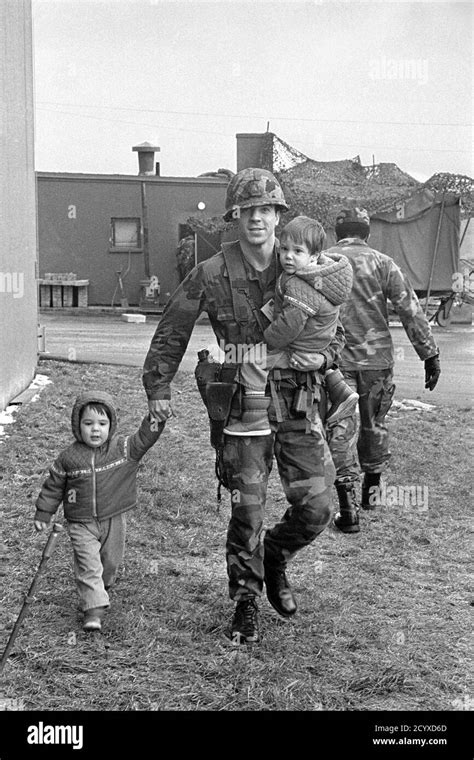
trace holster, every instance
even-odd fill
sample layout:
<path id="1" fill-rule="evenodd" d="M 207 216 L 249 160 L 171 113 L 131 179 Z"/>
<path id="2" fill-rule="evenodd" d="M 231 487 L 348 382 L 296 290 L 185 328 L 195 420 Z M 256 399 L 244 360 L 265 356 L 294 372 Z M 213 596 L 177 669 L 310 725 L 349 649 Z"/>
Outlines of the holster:
<path id="1" fill-rule="evenodd" d="M 206 404 L 210 418 L 215 421 L 227 421 L 230 411 L 233 396 L 237 387 L 237 383 L 221 382 L 209 382 L 206 388 Z"/>
<path id="2" fill-rule="evenodd" d="M 237 383 L 223 382 L 212 382 L 207 384 L 206 391 L 206 404 L 210 420 L 211 436 L 211 444 L 216 448 L 220 445 L 222 440 L 223 430 L 227 422 L 230 412 L 233 397 L 237 387 Z"/>

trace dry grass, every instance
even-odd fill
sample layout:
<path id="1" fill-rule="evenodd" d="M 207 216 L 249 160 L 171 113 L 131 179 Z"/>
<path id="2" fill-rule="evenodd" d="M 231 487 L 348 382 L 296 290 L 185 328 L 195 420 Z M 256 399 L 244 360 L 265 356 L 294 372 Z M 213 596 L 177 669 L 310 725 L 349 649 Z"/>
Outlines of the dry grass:
<path id="1" fill-rule="evenodd" d="M 205 412 L 191 377 L 178 373 L 174 391 L 177 414 L 154 449 L 145 457 L 139 476 L 141 506 L 130 515 L 125 566 L 111 598 L 112 605 L 102 634 L 83 634 L 71 568 L 71 552 L 67 536 L 61 538 L 3 673 L 2 699 L 15 700 L 26 710 L 252 711 L 455 710 L 473 693 L 469 672 L 468 511 L 472 486 L 468 410 L 439 409 L 436 413 L 399 413 L 391 417 L 393 463 L 388 476 L 389 484 L 429 486 L 429 511 L 393 507 L 362 514 L 362 533 L 350 537 L 330 528 L 294 560 L 288 573 L 299 602 L 299 614 L 291 621 L 280 619 L 265 599 L 260 602 L 263 642 L 252 648 L 234 648 L 223 634 L 234 607 L 228 598 L 224 546 L 229 511 L 227 493 L 217 513 L 213 461 Z M 100 386 L 118 398 L 120 428 L 133 431 L 146 407 L 139 371 L 132 368 L 45 363 L 39 369 L 54 381 L 41 392 L 40 400 L 22 408 L 2 444 L 3 522 L 6 553 L 0 556 L 3 583 L 0 640 L 2 650 L 37 566 L 46 539 L 32 530 L 33 506 L 46 466 L 71 437 L 69 422 L 72 401 L 79 390 Z M 270 524 L 282 514 L 286 504 L 275 472 L 271 475 L 266 522 Z"/>

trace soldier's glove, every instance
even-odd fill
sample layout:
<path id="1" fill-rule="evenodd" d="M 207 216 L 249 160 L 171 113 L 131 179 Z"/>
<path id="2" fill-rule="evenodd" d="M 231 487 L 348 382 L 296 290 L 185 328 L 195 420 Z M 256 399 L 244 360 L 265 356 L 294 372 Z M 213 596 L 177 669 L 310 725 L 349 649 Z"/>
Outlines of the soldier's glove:
<path id="1" fill-rule="evenodd" d="M 439 349 L 437 354 L 425 360 L 424 364 L 425 370 L 425 387 L 431 391 L 434 389 L 438 381 L 441 372 L 440 368 L 439 353 Z"/>

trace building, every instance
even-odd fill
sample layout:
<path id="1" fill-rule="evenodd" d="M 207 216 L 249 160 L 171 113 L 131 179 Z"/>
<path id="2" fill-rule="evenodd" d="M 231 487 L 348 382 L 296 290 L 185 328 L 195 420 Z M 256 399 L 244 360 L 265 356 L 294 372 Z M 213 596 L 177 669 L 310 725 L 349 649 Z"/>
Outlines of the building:
<path id="1" fill-rule="evenodd" d="M 38 224 L 40 279 L 50 273 L 74 273 L 79 281 L 88 280 L 87 293 L 88 305 L 120 306 L 124 297 L 129 305 L 139 305 L 159 282 L 159 298 L 149 298 L 163 304 L 179 282 L 176 253 L 179 240 L 192 232 L 186 223 L 188 218 L 222 214 L 228 175 L 216 172 L 213 176 L 191 177 L 161 177 L 158 164 L 154 165 L 154 154 L 160 148 L 144 143 L 133 148 L 138 154 L 140 172 L 136 175 L 108 175 L 38 172 Z M 201 238 L 196 247 L 196 262 L 205 259 L 214 252 L 212 244 Z M 123 288 L 121 293 L 118 273 L 121 273 Z M 54 305 L 42 301 L 41 306 Z M 78 306 L 77 299 L 71 305 Z"/>
<path id="2" fill-rule="evenodd" d="M 0 410 L 25 389 L 34 377 L 37 360 L 38 311 L 37 306 L 36 266 L 37 260 L 36 211 L 34 160 L 33 72 L 32 57 L 32 21 L 31 4 L 29 0 L 10 1 L 0 0 L 0 40 L 1 46 L 0 87 L 2 94 L 0 160 L 1 209 L 0 214 L 0 316 L 2 328 L 0 332 Z"/>
<path id="3" fill-rule="evenodd" d="M 138 155 L 138 175 L 114 175 L 38 173 L 38 209 L 40 277 L 48 273 L 72 273 L 87 284 L 88 304 L 92 306 L 163 306 L 180 281 L 182 273 L 181 261 L 186 260 L 187 267 L 207 258 L 217 250 L 221 240 L 232 239 L 236 232 L 222 220 L 227 184 L 233 173 L 225 168 L 196 177 L 162 177 L 154 159 L 159 147 L 143 143 L 132 148 Z M 372 218 L 372 242 L 395 259 L 414 278 L 413 285 L 419 293 L 449 293 L 453 275 L 459 265 L 460 199 L 468 202 L 472 195 L 472 180 L 466 177 L 461 194 L 458 186 L 439 181 L 422 184 L 392 163 L 362 166 L 359 157 L 329 162 L 314 161 L 283 141 L 274 133 L 240 133 L 236 135 L 237 171 L 250 166 L 265 168 L 275 173 L 282 185 L 290 210 L 282 218 L 283 223 L 299 213 L 321 220 L 328 234 L 328 245 L 334 241 L 334 221 L 337 211 L 348 203 L 366 206 Z M 41 306 L 82 305 L 78 294 L 79 288 L 42 288 Z M 190 235 L 178 254 L 178 243 Z M 159 283 L 159 293 L 153 289 Z"/>

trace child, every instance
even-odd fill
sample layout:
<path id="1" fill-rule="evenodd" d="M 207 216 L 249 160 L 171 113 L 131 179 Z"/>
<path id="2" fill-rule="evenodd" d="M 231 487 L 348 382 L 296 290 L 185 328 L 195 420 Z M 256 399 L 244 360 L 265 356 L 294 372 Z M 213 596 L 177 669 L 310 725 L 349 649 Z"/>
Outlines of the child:
<path id="1" fill-rule="evenodd" d="M 87 631 L 101 630 L 104 613 L 109 606 L 108 590 L 115 581 L 118 569 L 124 555 L 126 526 L 126 512 L 137 505 L 136 475 L 141 458 L 160 436 L 166 423 L 151 422 L 148 414 L 143 420 L 138 430 L 130 436 L 116 434 L 117 419 L 114 401 L 110 395 L 101 391 L 90 391 L 77 398 L 72 411 L 71 424 L 76 441 L 59 454 L 52 466 L 37 498 L 34 524 L 37 531 L 44 530 L 62 501 L 74 555 L 74 572 L 84 618 L 83 628 Z"/>
<path id="2" fill-rule="evenodd" d="M 269 369 L 293 368 L 292 354 L 308 353 L 320 355 L 319 367 L 323 366 L 325 359 L 323 353 L 335 335 L 340 305 L 348 298 L 352 285 L 352 268 L 348 259 L 340 254 L 333 254 L 329 257 L 321 253 L 326 240 L 324 229 L 317 221 L 304 216 L 299 216 L 290 221 L 284 228 L 280 237 L 280 262 L 283 270 L 276 287 L 273 320 L 264 333 L 265 341 L 270 351 L 266 351 L 266 361 L 259 363 L 255 357 L 262 356 L 261 345 L 250 346 L 239 369 L 239 381 L 244 388 L 242 403 L 243 412 L 241 420 L 228 425 L 224 430 L 225 434 L 237 436 L 254 436 L 267 435 L 271 432 L 267 412 L 270 401 L 264 396 Z M 332 406 L 326 419 L 334 421 L 353 411 L 359 397 L 345 382 L 342 374 L 338 368 L 328 370 L 325 374 L 326 389 Z M 311 367 L 316 370 L 319 366 L 312 360 Z"/>

